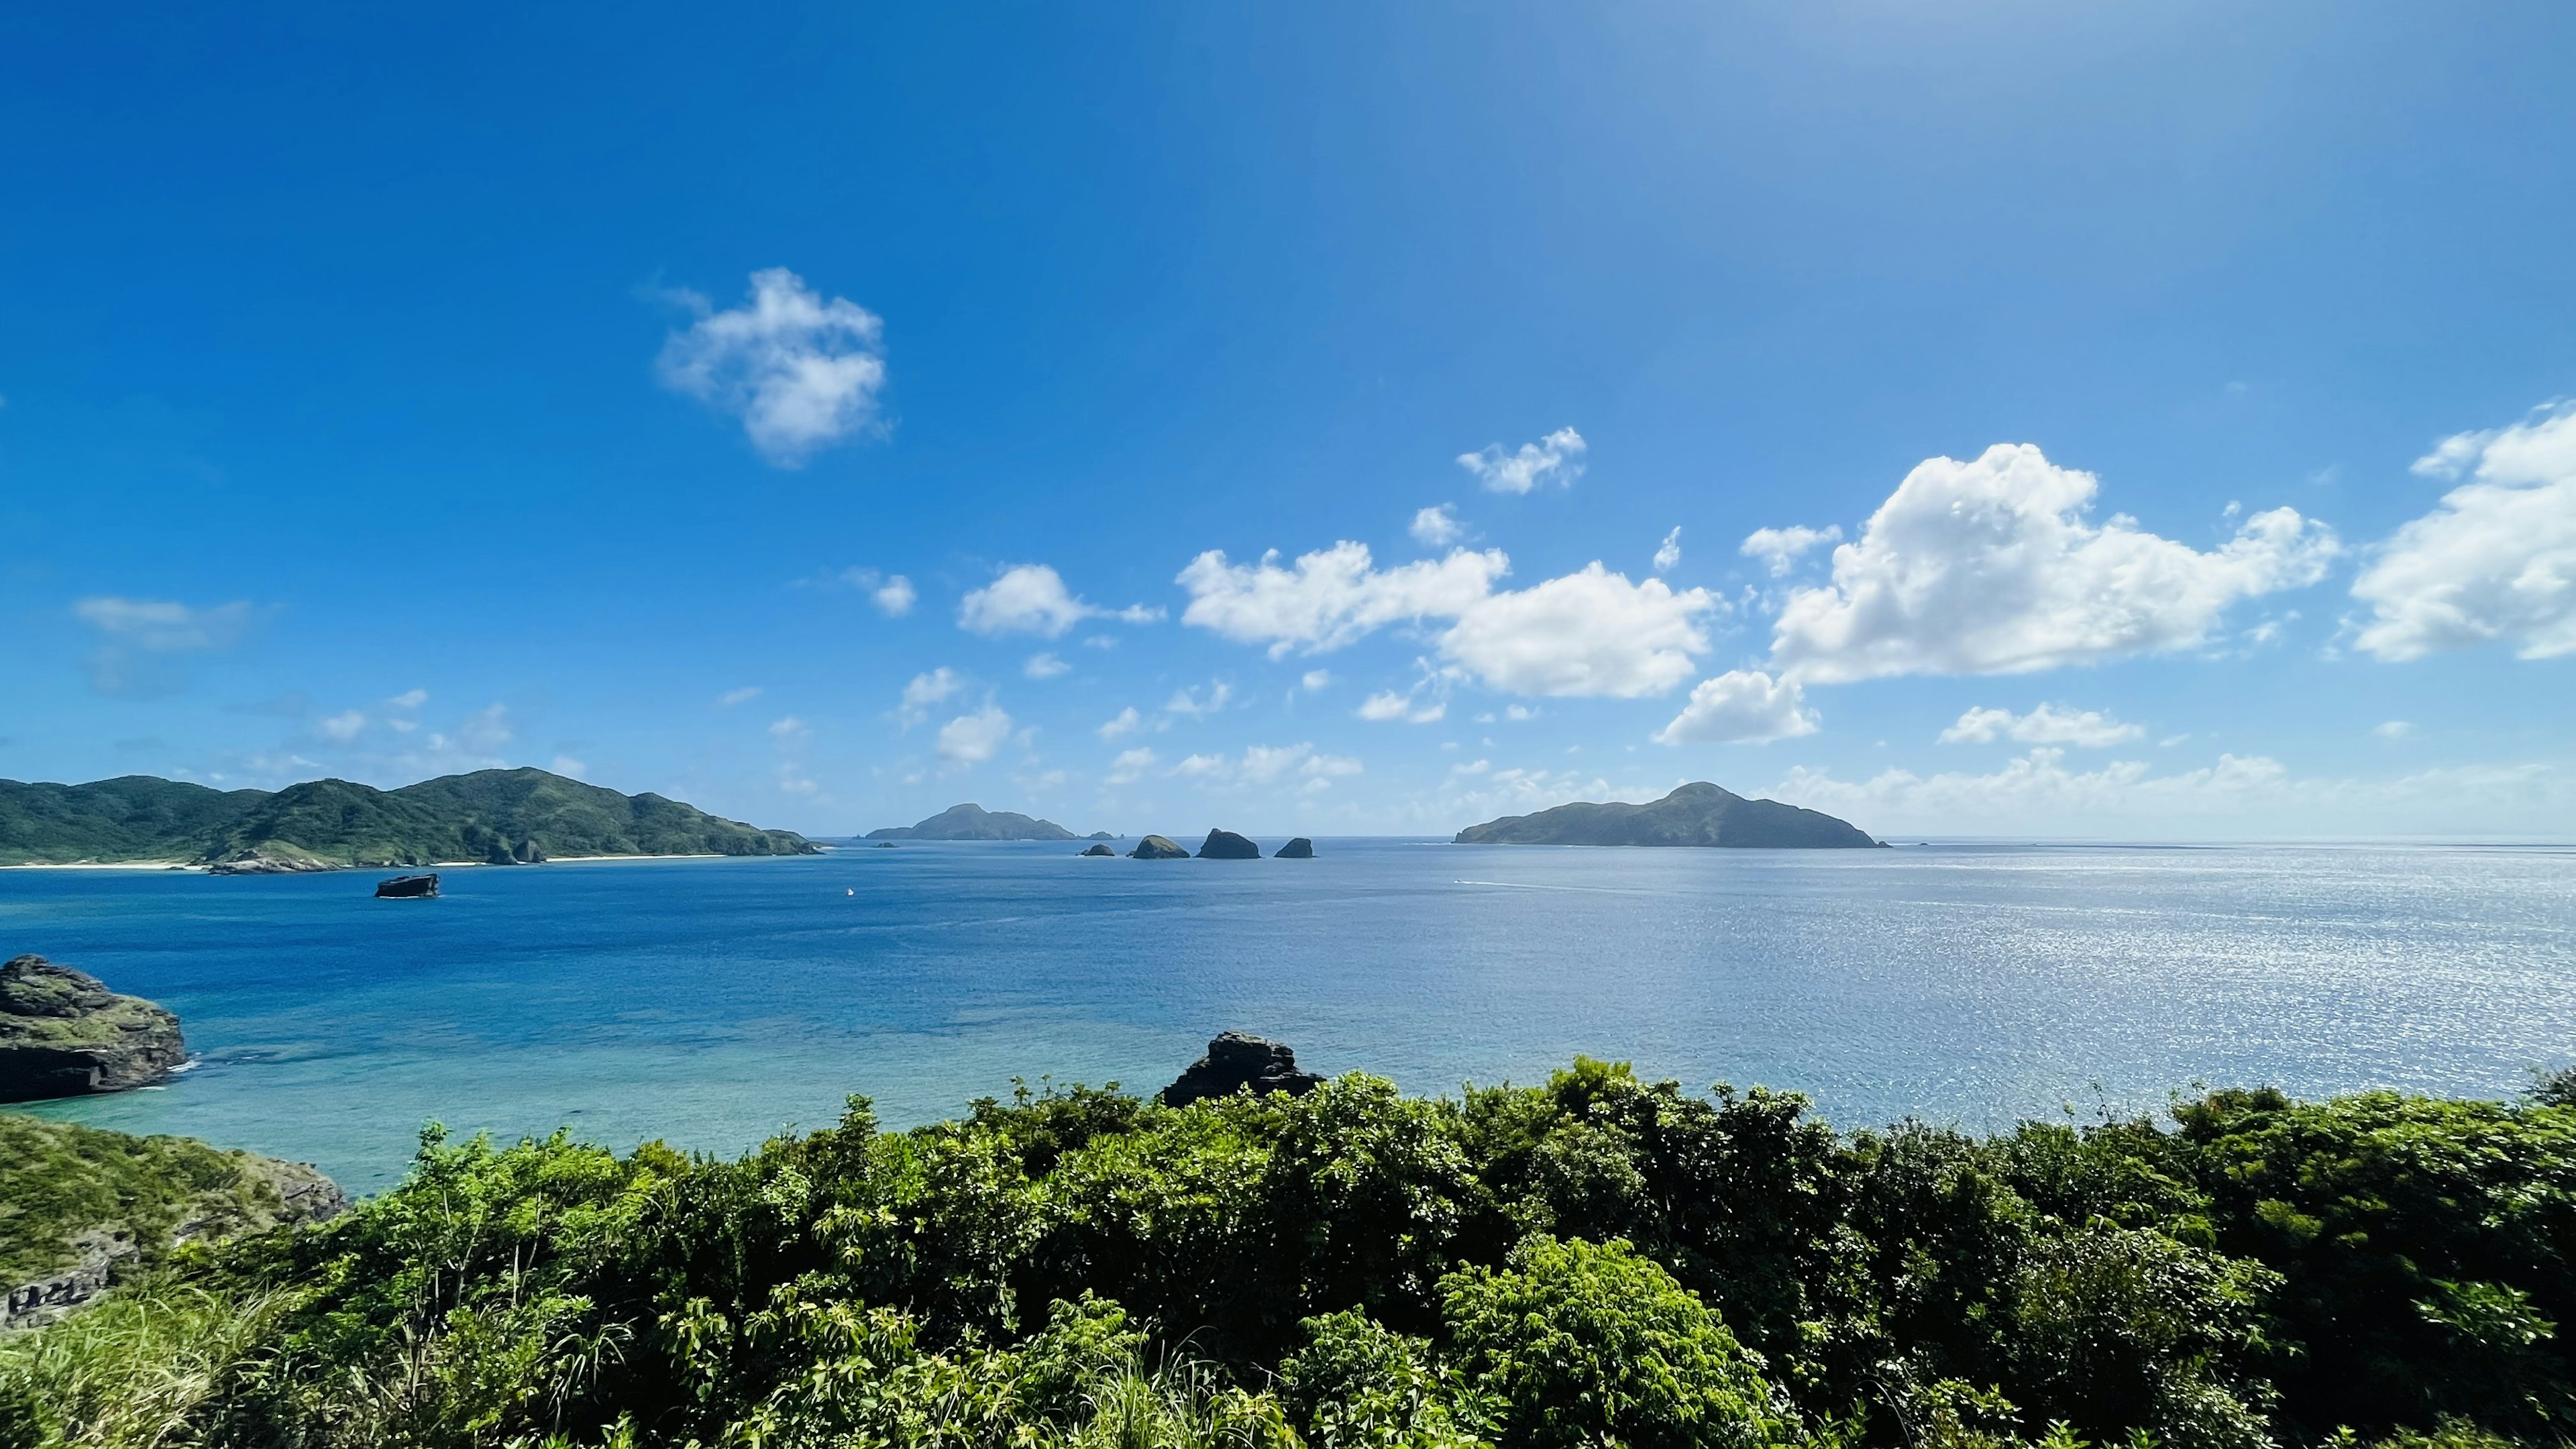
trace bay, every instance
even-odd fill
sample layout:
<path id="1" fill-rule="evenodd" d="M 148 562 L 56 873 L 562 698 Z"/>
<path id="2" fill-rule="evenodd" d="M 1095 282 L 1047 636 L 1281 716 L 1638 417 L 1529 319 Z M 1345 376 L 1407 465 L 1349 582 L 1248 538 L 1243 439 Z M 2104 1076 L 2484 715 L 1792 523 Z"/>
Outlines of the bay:
<path id="1" fill-rule="evenodd" d="M 557 1128 L 622 1149 L 649 1138 L 729 1155 L 780 1129 L 828 1125 L 862 1092 L 890 1126 L 938 1120 L 1023 1078 L 1158 1089 L 1224 1028 L 1288 1040 L 1311 1070 L 1376 1072 L 1417 1093 L 1542 1077 L 1580 1053 L 1632 1062 L 1648 1076 L 1800 1089 L 1847 1127 L 1909 1116 L 1991 1130 L 2022 1116 L 2156 1108 L 2192 1085 L 2274 1084 L 2307 1096 L 2379 1085 L 2447 1095 L 2505 1096 L 2576 1055 L 2576 857 L 2567 846 L 2366 844 L 2179 847 L 1949 841 L 1882 851 L 1587 850 L 1324 839 L 1313 862 L 1079 860 L 1070 845 L 918 843 L 789 859 L 610 862 L 451 870 L 437 901 L 376 901 L 367 873 L 231 878 L 153 871 L 0 870 L 0 955 L 35 950 L 177 1010 L 199 1064 L 163 1088 L 35 1106 L 38 1113 L 136 1132 L 175 1132 L 315 1163 L 361 1193 L 397 1180 L 424 1121 L 512 1136 Z"/>

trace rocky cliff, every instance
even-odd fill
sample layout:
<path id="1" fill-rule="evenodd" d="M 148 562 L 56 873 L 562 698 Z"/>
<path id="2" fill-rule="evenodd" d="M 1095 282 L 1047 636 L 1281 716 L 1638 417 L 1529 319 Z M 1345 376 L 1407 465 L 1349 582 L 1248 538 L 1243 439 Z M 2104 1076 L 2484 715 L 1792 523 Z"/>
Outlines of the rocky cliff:
<path id="1" fill-rule="evenodd" d="M 94 977 L 30 953 L 0 964 L 0 1101 L 26 1101 L 124 1090 L 160 1081 L 187 1059 L 177 1017 L 152 1002 L 111 992 Z"/>

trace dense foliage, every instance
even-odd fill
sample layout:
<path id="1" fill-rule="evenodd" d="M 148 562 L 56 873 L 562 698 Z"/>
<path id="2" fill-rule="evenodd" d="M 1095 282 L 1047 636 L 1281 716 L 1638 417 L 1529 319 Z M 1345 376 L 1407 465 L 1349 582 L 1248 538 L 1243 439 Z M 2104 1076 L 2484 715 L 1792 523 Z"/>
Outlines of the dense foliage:
<path id="1" fill-rule="evenodd" d="M 147 1257 L 156 1256 L 175 1230 L 186 1224 L 203 1236 L 276 1221 L 283 1211 L 276 1186 L 245 1153 L 223 1151 L 187 1137 L 139 1137 L 11 1113 L 0 1115 L 0 1286 L 19 1284 L 53 1272 L 79 1257 L 75 1240 L 83 1234 L 121 1235 Z"/>
<path id="2" fill-rule="evenodd" d="M 503 1147 L 429 1134 L 407 1183 L 327 1228 L 256 1238 L 192 1258 L 74 1322 L 0 1347 L 0 1443 L 211 1444 L 1016 1445 L 1633 1446 L 2128 1444 L 2210 1449 L 2386 1439 L 2407 1446 L 2553 1442 L 2576 1421 L 2576 1367 L 2558 1327 L 2576 1306 L 2576 1107 L 2361 1095 L 2316 1104 L 2236 1091 L 2178 1104 L 2172 1120 L 2030 1125 L 1991 1139 L 1916 1124 L 1842 1136 L 1791 1095 L 1642 1083 L 1617 1066 L 1583 1060 L 1545 1085 L 1422 1101 L 1355 1074 L 1300 1098 L 1239 1096 L 1176 1109 L 1084 1088 L 979 1103 L 965 1120 L 888 1134 L 856 1098 L 841 1125 L 722 1163 L 647 1145 L 625 1158 L 562 1138 Z"/>
<path id="3" fill-rule="evenodd" d="M 253 855 L 351 865 L 411 865 L 551 856 L 634 854 L 790 855 L 814 849 L 800 836 L 720 819 L 654 793 L 630 796 L 529 767 L 446 776 L 390 791 L 328 778 L 274 792 L 218 790 L 141 775 L 71 786 L 0 781 L 0 864 L 125 860 L 226 861 Z"/>

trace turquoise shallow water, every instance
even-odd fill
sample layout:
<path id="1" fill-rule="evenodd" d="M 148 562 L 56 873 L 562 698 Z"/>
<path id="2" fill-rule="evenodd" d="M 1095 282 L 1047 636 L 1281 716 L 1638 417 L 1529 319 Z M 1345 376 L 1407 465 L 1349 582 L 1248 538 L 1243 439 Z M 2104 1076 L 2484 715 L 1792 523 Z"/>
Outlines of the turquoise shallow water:
<path id="1" fill-rule="evenodd" d="M 826 1125 L 849 1092 L 867 1092 L 893 1125 L 941 1118 L 1021 1077 L 1159 1088 L 1220 1028 L 1252 1029 L 1290 1041 L 1310 1068 L 1373 1070 L 1417 1091 L 1540 1077 L 1578 1052 L 1631 1060 L 1651 1075 L 1800 1088 L 1852 1126 L 1911 1114 L 1983 1128 L 2076 1105 L 2154 1106 L 2188 1084 L 2273 1083 L 2308 1094 L 2372 1085 L 2495 1096 L 2576 1053 L 2576 849 L 2541 847 L 2275 846 L 2192 848 L 1947 844 L 1868 852 L 1570 850 L 1325 840 L 1315 862 L 1081 861 L 1064 845 L 921 845 L 782 860 L 579 863 L 448 872 L 442 900 L 377 902 L 367 874 L 221 879 L 179 872 L 0 871 L 0 955 L 36 950 L 178 1010 L 201 1064 L 167 1087 L 37 1109 L 124 1130 L 180 1132 L 318 1163 L 357 1191 L 393 1182 L 424 1119 L 515 1135 L 558 1126 L 621 1148 L 646 1138 L 732 1153 L 789 1124 Z"/>

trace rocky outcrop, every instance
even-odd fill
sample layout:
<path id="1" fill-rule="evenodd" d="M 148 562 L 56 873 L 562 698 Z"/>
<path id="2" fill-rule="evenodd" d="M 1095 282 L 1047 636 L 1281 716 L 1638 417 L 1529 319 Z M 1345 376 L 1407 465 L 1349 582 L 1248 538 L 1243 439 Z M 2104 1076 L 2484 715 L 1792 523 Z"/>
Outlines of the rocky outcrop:
<path id="1" fill-rule="evenodd" d="M 236 1152 L 241 1175 L 236 1183 L 208 1189 L 195 1212 L 184 1214 L 176 1227 L 147 1244 L 125 1225 L 102 1225 L 81 1231 L 67 1243 L 68 1262 L 42 1278 L 9 1286 L 0 1298 L 0 1330 L 39 1327 L 64 1318 L 100 1294 L 128 1267 L 190 1241 L 216 1242 L 289 1224 L 324 1222 L 347 1210 L 350 1200 L 335 1182 L 310 1165 Z"/>
<path id="2" fill-rule="evenodd" d="M 1300 1096 L 1322 1084 L 1323 1077 L 1297 1069 L 1293 1050 L 1285 1044 L 1247 1034 L 1226 1031 L 1210 1041 L 1206 1055 L 1193 1064 L 1159 1094 L 1158 1101 L 1177 1108 L 1205 1099 L 1227 1097 L 1244 1090 L 1260 1096 L 1276 1091 Z"/>
<path id="3" fill-rule="evenodd" d="M 1094 843 L 1078 854 L 1085 857 L 1114 857 L 1117 853 L 1108 845 Z"/>
<path id="4" fill-rule="evenodd" d="M 31 954 L 19 956 L 0 966 L 0 1102 L 26 1101 L 126 1090 L 160 1081 L 187 1060 L 177 1017 L 152 1002 L 111 992 L 94 977 Z"/>
<path id="5" fill-rule="evenodd" d="M 307 855 L 251 850 L 209 863 L 206 868 L 211 875 L 257 875 L 319 872 L 337 869 L 333 864 Z"/>
<path id="6" fill-rule="evenodd" d="M 1299 837 L 1288 840 L 1274 855 L 1274 859 L 1311 859 L 1316 856 L 1311 839 Z"/>
<path id="7" fill-rule="evenodd" d="M 1253 841 L 1237 833 L 1220 829 L 1211 829 L 1198 853 L 1198 857 L 1204 859 L 1240 860 L 1261 858 L 1260 849 Z"/>
<path id="8" fill-rule="evenodd" d="M 1189 852 L 1168 838 L 1157 834 L 1148 834 L 1141 839 L 1135 849 L 1129 852 L 1130 858 L 1148 860 L 1189 859 Z"/>
<path id="9" fill-rule="evenodd" d="M 1709 782 L 1683 784 L 1661 800 L 1642 805 L 1618 802 L 1570 804 L 1524 816 L 1507 817 L 1459 831 L 1454 843 L 1775 848 L 1879 848 L 1882 844 L 1849 823 L 1832 816 L 1770 800 L 1748 800 Z"/>

